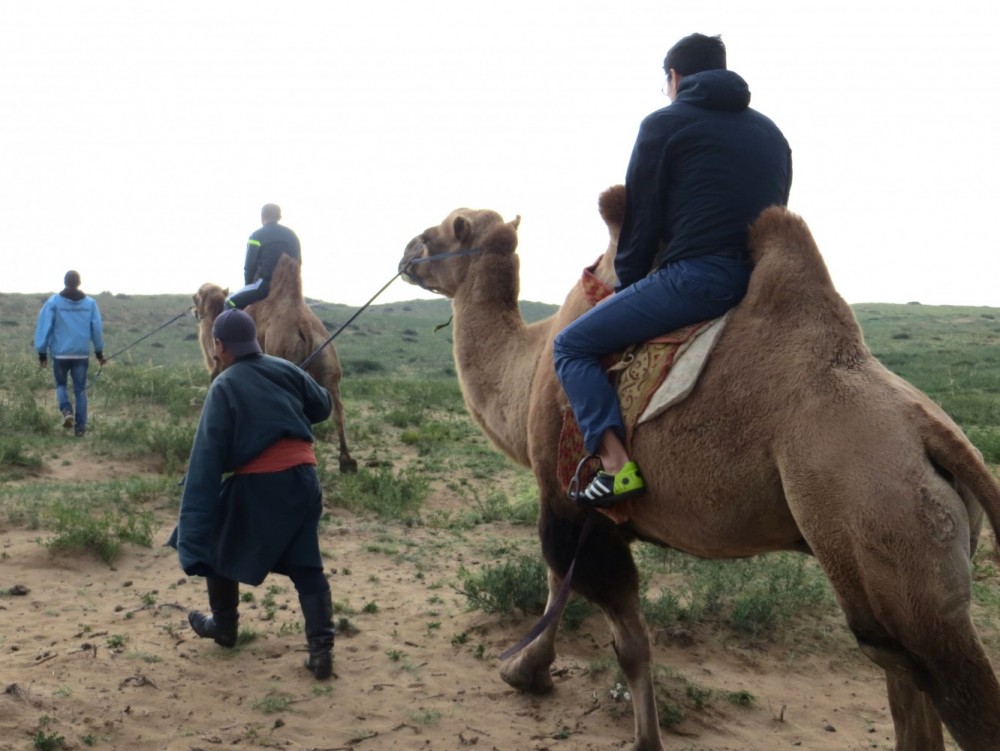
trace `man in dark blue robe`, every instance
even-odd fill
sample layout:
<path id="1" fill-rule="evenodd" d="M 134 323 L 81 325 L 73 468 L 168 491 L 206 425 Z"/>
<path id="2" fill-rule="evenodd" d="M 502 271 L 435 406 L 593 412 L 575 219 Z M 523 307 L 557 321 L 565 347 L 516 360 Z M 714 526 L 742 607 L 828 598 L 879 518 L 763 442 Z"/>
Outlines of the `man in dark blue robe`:
<path id="1" fill-rule="evenodd" d="M 316 469 L 311 425 L 329 418 L 332 397 L 305 372 L 286 360 L 261 354 L 252 318 L 242 311 L 230 309 L 219 315 L 213 328 L 217 356 L 224 369 L 208 390 L 189 461 L 177 527 L 169 543 L 176 548 L 185 574 L 206 577 L 211 615 L 191 611 L 188 620 L 197 634 L 228 648 L 237 644 L 239 582 L 258 586 L 271 571 L 289 576 L 297 590 L 304 618 L 309 654 L 305 666 L 320 680 L 332 675 L 333 624 L 331 595 L 319 548 L 318 524 L 322 511 L 322 492 Z"/>

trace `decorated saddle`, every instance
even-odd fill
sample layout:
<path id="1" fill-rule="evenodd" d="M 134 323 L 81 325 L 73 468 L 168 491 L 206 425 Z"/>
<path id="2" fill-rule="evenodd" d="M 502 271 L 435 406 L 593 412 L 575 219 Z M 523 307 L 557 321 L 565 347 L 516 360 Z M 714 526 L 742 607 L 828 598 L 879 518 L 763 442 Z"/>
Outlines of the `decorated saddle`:
<path id="1" fill-rule="evenodd" d="M 633 434 L 637 426 L 659 415 L 688 396 L 693 389 L 708 357 L 725 325 L 728 314 L 719 318 L 692 324 L 610 356 L 603 363 L 616 383 L 619 401 L 626 431 L 626 446 L 631 446 Z M 571 409 L 567 406 L 564 411 L 559 443 L 557 471 L 560 484 L 566 490 L 586 452 L 582 436 Z M 591 267 L 584 270 L 581 283 L 588 301 L 592 306 L 614 292 L 612 288 L 596 277 Z M 626 522 L 631 516 L 632 500 L 627 500 L 609 508 L 597 509 L 618 523 Z M 581 487 L 586 485 L 598 469 L 596 460 L 581 468 L 579 480 Z"/>

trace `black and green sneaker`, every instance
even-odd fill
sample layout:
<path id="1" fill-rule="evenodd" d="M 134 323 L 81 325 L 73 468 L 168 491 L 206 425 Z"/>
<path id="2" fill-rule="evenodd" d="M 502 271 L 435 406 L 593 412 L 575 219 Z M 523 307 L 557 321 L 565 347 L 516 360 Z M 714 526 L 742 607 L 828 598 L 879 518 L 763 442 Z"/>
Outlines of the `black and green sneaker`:
<path id="1" fill-rule="evenodd" d="M 578 492 L 570 491 L 570 499 L 582 506 L 594 508 L 604 508 L 609 507 L 623 500 L 636 497 L 645 492 L 645 483 L 634 461 L 628 461 L 619 472 L 613 475 L 602 470 L 598 471 L 586 488 Z"/>

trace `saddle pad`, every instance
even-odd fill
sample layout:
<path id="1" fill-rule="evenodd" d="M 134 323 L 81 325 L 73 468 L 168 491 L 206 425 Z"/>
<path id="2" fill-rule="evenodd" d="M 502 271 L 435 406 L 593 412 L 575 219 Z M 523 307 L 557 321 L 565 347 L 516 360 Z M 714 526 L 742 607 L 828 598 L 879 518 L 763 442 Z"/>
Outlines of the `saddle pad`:
<path id="1" fill-rule="evenodd" d="M 680 345 L 673 359 L 673 364 L 659 388 L 654 392 L 636 419 L 635 424 L 641 424 L 658 416 L 666 409 L 687 397 L 692 391 L 712 349 L 724 329 L 729 313 L 711 321 Z"/>

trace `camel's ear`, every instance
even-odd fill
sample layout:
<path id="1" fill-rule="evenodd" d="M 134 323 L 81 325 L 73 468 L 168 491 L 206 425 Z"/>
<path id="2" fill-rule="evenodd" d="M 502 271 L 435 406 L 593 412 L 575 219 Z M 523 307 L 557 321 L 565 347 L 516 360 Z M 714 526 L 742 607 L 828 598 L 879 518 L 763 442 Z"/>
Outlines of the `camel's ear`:
<path id="1" fill-rule="evenodd" d="M 222 294 L 226 297 L 228 297 L 230 292 L 229 288 L 225 288 L 222 292 Z"/>
<path id="2" fill-rule="evenodd" d="M 472 225 L 470 221 L 463 216 L 459 215 L 453 220 L 453 231 L 456 238 L 461 242 L 467 239 L 472 234 Z"/>
<path id="3" fill-rule="evenodd" d="M 517 215 L 509 224 L 513 229 L 518 230 L 521 219 L 521 216 Z"/>

